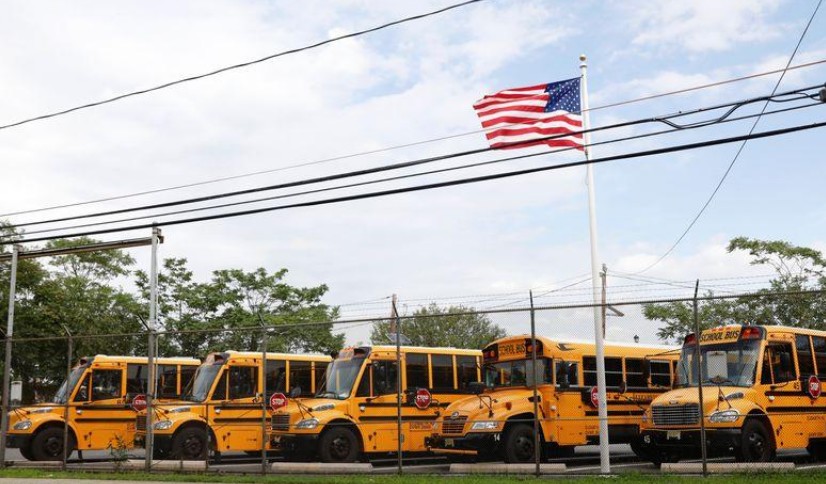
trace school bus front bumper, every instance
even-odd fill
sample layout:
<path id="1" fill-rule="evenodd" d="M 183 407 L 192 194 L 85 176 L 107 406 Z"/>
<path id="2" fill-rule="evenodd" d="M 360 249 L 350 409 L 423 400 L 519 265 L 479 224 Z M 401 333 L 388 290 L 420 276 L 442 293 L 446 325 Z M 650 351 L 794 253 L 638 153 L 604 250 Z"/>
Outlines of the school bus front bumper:
<path id="1" fill-rule="evenodd" d="M 28 448 L 30 444 L 32 438 L 32 434 L 16 434 L 8 433 L 6 441 L 6 447 L 11 448 Z"/>
<path id="2" fill-rule="evenodd" d="M 471 432 L 461 436 L 432 436 L 425 439 L 425 443 L 429 450 L 434 453 L 439 454 L 476 455 L 493 453 L 498 447 L 501 434 L 488 432 L 482 433 L 475 433 Z"/>
<path id="3" fill-rule="evenodd" d="M 281 434 L 271 435 L 270 440 L 271 448 L 293 453 L 312 453 L 316 451 L 318 443 L 319 434 Z"/>
<path id="4" fill-rule="evenodd" d="M 691 429 L 647 429 L 642 432 L 642 445 L 647 448 L 673 448 L 692 449 L 700 452 L 701 434 L 700 429 L 693 428 Z M 740 447 L 742 434 L 741 428 L 709 428 L 705 430 L 707 448 L 725 450 Z"/>

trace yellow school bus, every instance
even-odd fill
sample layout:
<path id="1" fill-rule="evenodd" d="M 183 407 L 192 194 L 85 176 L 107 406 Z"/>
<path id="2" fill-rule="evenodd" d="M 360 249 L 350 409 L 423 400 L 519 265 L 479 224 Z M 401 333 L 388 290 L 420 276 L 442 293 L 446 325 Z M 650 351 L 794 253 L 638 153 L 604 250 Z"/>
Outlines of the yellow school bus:
<path id="1" fill-rule="evenodd" d="M 594 343 L 553 340 L 545 337 L 536 337 L 536 367 L 534 371 L 532 358 L 533 346 L 530 336 L 503 337 L 483 349 L 483 364 L 484 384 L 476 386 L 476 395 L 459 399 L 446 408 L 437 422 L 437 430 L 428 442 L 434 453 L 473 459 L 503 459 L 507 462 L 532 462 L 535 457 L 534 408 L 533 388 L 535 380 L 537 388 L 541 453 L 543 457 L 572 455 L 576 446 L 598 443 L 599 429 L 596 391 L 597 379 Z M 639 447 L 639 430 L 643 412 L 654 397 L 670 389 L 678 350 L 672 347 L 604 342 L 609 436 L 611 443 L 631 443 L 636 452 Z"/>
<path id="2" fill-rule="evenodd" d="M 643 443 L 651 461 L 657 464 L 697 456 L 700 452 L 700 417 L 704 420 L 707 446 L 710 455 L 728 455 L 745 462 L 765 462 L 773 459 L 777 449 L 807 449 L 817 458 L 826 458 L 826 398 L 821 398 L 821 377 L 826 376 L 826 332 L 779 326 L 726 326 L 703 331 L 699 339 L 701 371 L 698 376 L 695 357 L 698 343 L 697 335 L 691 334 L 685 338 L 678 366 L 676 388 L 656 398 L 645 416 Z M 702 382 L 704 408 L 700 409 L 698 379 Z"/>
<path id="3" fill-rule="evenodd" d="M 68 381 L 64 381 L 51 403 L 36 405 L 13 410 L 9 414 L 8 447 L 17 448 L 27 460 L 60 460 L 63 456 L 64 411 L 68 416 L 69 435 L 68 442 L 69 455 L 74 450 L 105 450 L 111 446 L 115 448 L 131 447 L 135 430 L 135 412 L 130 405 L 134 396 L 147 393 L 147 357 L 97 355 L 93 357 L 82 358 L 71 371 Z M 176 399 L 192 378 L 201 360 L 191 358 L 157 358 L 158 394 L 160 399 Z"/>
<path id="4" fill-rule="evenodd" d="M 218 453 L 230 451 L 260 452 L 267 441 L 262 425 L 265 421 L 265 407 L 271 394 L 291 391 L 299 395 L 309 396 L 314 394 L 317 385 L 331 360 L 331 356 L 275 353 L 267 353 L 266 370 L 262 365 L 262 353 L 227 351 L 208 355 L 179 401 L 156 406 L 153 422 L 153 457 L 189 460 L 204 460 L 210 450 Z M 138 430 L 135 436 L 135 445 L 143 448 L 145 444 L 146 414 L 145 410 L 134 420 Z M 263 394 L 265 382 L 267 395 Z M 265 372 L 266 381 L 261 376 Z"/>
<path id="5" fill-rule="evenodd" d="M 281 449 L 288 460 L 306 460 L 316 456 L 323 462 L 353 462 L 372 454 L 398 452 L 399 370 L 401 375 L 402 452 L 427 452 L 425 440 L 432 432 L 436 418 L 453 401 L 464 396 L 471 385 L 479 380 L 480 351 L 449 348 L 401 347 L 401 370 L 397 362 L 397 348 L 393 345 L 344 348 L 331 364 L 314 399 L 297 399 L 294 406 L 276 410 L 272 416 L 272 445 Z"/>

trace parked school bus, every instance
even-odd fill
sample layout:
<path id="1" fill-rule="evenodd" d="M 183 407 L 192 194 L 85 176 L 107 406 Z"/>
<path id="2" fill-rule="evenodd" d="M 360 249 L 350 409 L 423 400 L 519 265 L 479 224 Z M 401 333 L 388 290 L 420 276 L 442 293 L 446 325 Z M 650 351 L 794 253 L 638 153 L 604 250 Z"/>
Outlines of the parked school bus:
<path id="1" fill-rule="evenodd" d="M 571 455 L 576 446 L 597 443 L 599 431 L 596 392 L 597 385 L 595 346 L 591 343 L 559 341 L 544 337 L 536 337 L 536 368 L 532 360 L 533 347 L 530 336 L 513 336 L 494 341 L 483 350 L 483 385 L 479 385 L 475 395 L 459 399 L 447 407 L 437 422 L 437 430 L 428 442 L 434 453 L 481 459 L 503 459 L 507 462 L 531 462 L 535 459 L 534 406 L 534 380 L 537 387 L 541 453 L 542 457 Z M 631 443 L 635 451 L 639 448 L 640 424 L 644 410 L 654 397 L 671 389 L 674 365 L 678 356 L 678 349 L 665 346 L 634 345 L 605 342 L 605 357 L 609 436 L 611 443 Z"/>
<path id="2" fill-rule="evenodd" d="M 268 423 L 265 407 L 269 399 L 267 395 L 292 391 L 301 395 L 309 396 L 314 394 L 317 384 L 331 360 L 331 356 L 275 353 L 267 353 L 266 371 L 262 365 L 262 353 L 227 351 L 208 355 L 179 401 L 155 406 L 153 422 L 154 457 L 190 460 L 204 460 L 211 449 L 216 452 L 239 451 L 263 451 L 262 444 L 267 446 L 266 429 L 262 429 L 262 424 Z M 143 448 L 145 444 L 146 411 L 137 414 L 135 445 Z M 265 370 L 266 381 L 261 376 Z"/>
<path id="3" fill-rule="evenodd" d="M 707 445 L 710 455 L 733 455 L 738 461 L 763 462 L 773 460 L 777 449 L 807 448 L 817 458 L 826 458 L 826 399 L 821 398 L 821 378 L 826 375 L 826 332 L 779 326 L 726 326 L 703 331 L 699 339 L 702 368 L 699 376 L 696 368 L 697 334 L 686 336 L 678 366 L 676 388 L 656 398 L 644 418 L 643 441 L 649 460 L 656 463 L 673 462 L 700 454 L 700 417 L 704 419 Z M 700 410 L 698 380 L 702 380 L 703 406 Z"/>
<path id="4" fill-rule="evenodd" d="M 134 396 L 147 393 L 147 357 L 141 357 L 97 355 L 93 357 L 82 358 L 71 371 L 68 380 L 64 381 L 51 403 L 35 405 L 14 410 L 9 413 L 8 447 L 17 448 L 27 460 L 61 460 L 63 455 L 65 419 L 63 415 L 68 415 L 69 436 L 68 441 L 69 456 L 73 450 L 104 450 L 110 447 L 131 446 L 135 430 L 135 412 L 130 405 Z M 200 360 L 192 358 L 157 358 L 158 392 L 161 399 L 176 399 L 194 374 Z"/>
<path id="5" fill-rule="evenodd" d="M 370 454 L 398 452 L 399 371 L 396 346 L 369 346 L 343 349 L 331 364 L 314 399 L 295 399 L 295 407 L 276 410 L 272 416 L 272 444 L 282 449 L 287 460 L 308 459 L 316 456 L 323 462 L 353 462 Z M 402 452 L 426 452 L 425 438 L 432 433 L 436 419 L 451 402 L 464 396 L 468 387 L 479 380 L 480 351 L 449 348 L 403 347 L 401 351 L 401 384 Z"/>

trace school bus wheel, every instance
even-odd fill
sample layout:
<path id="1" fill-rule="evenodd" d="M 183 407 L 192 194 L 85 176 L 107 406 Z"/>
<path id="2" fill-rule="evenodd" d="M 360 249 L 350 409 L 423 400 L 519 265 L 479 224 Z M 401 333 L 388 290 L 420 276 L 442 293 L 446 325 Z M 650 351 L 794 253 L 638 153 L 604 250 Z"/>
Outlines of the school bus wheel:
<path id="1" fill-rule="evenodd" d="M 775 446 L 771 431 L 767 424 L 760 418 L 751 417 L 746 419 L 742 429 L 740 446 L 735 449 L 735 456 L 737 461 L 744 462 L 768 462 L 774 459 L 775 451 Z"/>
<path id="2" fill-rule="evenodd" d="M 331 426 L 322 434 L 319 440 L 319 455 L 322 462 L 333 463 L 342 463 L 355 462 L 359 456 L 360 446 L 359 439 L 353 429 L 348 425 L 336 424 L 334 421 Z"/>
<path id="3" fill-rule="evenodd" d="M 533 462 L 535 458 L 535 442 L 533 425 L 521 424 L 510 424 L 506 430 L 504 442 L 504 447 L 505 461 L 509 463 L 520 463 Z"/>
<path id="4" fill-rule="evenodd" d="M 172 453 L 173 459 L 192 460 L 205 460 L 208 453 L 208 437 L 207 430 L 199 426 L 188 426 L 178 431 L 173 438 L 172 443 Z"/>
<path id="5" fill-rule="evenodd" d="M 31 444 L 30 442 L 28 446 L 21 447 L 18 449 L 22 456 L 26 459 L 30 461 L 31 461 L 35 460 L 31 452 Z"/>
<path id="6" fill-rule="evenodd" d="M 32 460 L 39 461 L 62 460 L 63 454 L 64 430 L 62 426 L 47 426 L 37 432 L 32 440 L 30 451 Z M 75 447 L 75 442 L 74 435 L 70 433 L 68 440 L 68 455 L 70 455 Z"/>
<path id="7" fill-rule="evenodd" d="M 807 450 L 812 458 L 814 460 L 819 462 L 826 461 L 826 442 L 819 441 L 815 442 L 810 442 L 808 446 L 807 445 Z"/>

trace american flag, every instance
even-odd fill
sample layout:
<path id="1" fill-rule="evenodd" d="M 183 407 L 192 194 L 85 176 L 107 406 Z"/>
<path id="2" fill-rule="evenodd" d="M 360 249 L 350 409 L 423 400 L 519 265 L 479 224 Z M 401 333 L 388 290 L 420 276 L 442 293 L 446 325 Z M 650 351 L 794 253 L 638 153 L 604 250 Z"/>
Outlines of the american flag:
<path id="1" fill-rule="evenodd" d="M 551 136 L 557 136 L 582 130 L 582 120 L 580 102 L 580 77 L 551 83 L 505 90 L 486 96 L 475 103 L 474 107 L 492 148 L 508 149 L 539 145 L 546 145 L 550 147 L 572 147 L 583 149 L 583 138 L 581 133 L 550 139 L 541 139 Z"/>

